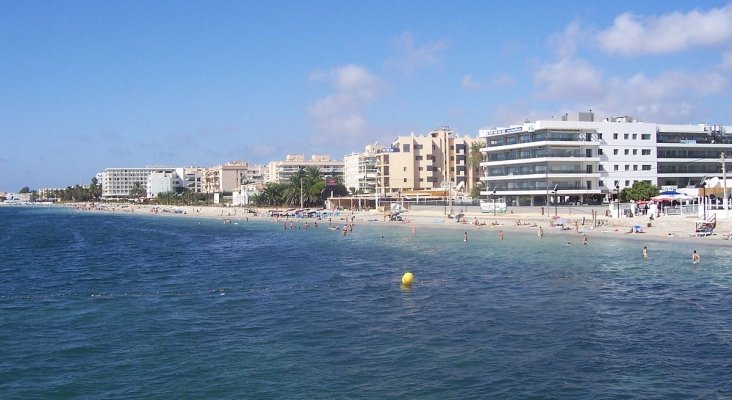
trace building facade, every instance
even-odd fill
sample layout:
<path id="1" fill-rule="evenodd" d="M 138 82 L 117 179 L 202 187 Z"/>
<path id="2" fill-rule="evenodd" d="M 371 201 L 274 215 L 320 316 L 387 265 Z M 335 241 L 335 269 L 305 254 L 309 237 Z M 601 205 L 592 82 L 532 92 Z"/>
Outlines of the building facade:
<path id="1" fill-rule="evenodd" d="M 104 170 L 101 175 L 102 197 L 106 199 L 116 199 L 129 198 L 130 192 L 137 183 L 144 188 L 148 188 L 148 179 L 152 173 L 175 174 L 175 169 L 167 167 L 146 167 L 144 168 L 108 168 Z"/>
<path id="2" fill-rule="evenodd" d="M 155 197 L 161 193 L 174 192 L 181 188 L 185 187 L 183 179 L 178 174 L 176 170 L 171 171 L 154 171 L 150 173 L 147 180 L 146 189 L 147 197 Z"/>
<path id="3" fill-rule="evenodd" d="M 269 175 L 266 176 L 267 182 L 285 183 L 289 183 L 292 177 L 296 176 L 300 171 L 311 167 L 318 168 L 322 176 L 328 176 L 336 178 L 342 178 L 344 173 L 344 162 L 339 160 L 333 160 L 327 155 L 318 154 L 312 156 L 310 160 L 306 160 L 304 154 L 291 154 L 287 156 L 285 161 L 273 161 L 268 164 Z"/>
<path id="4" fill-rule="evenodd" d="M 594 114 L 585 112 L 562 116 L 559 120 L 541 120 L 499 129 L 481 130 L 479 136 L 486 141 L 483 160 L 485 189 L 480 194 L 484 196 L 501 198 L 510 205 L 545 205 L 551 203 L 594 203 L 617 196 L 618 192 L 641 180 L 660 186 L 675 186 L 681 188 L 693 186 L 707 176 L 721 176 L 720 153 L 732 151 L 732 127 L 700 125 L 668 125 L 639 122 L 628 116 L 609 118 L 595 122 Z"/>
<path id="5" fill-rule="evenodd" d="M 445 126 L 420 136 L 411 135 L 398 137 L 389 148 L 382 149 L 376 156 L 377 168 L 377 185 L 385 195 L 402 194 L 406 196 L 432 193 L 443 198 L 446 194 L 439 196 L 438 192 L 448 193 L 448 187 L 453 196 L 466 196 L 479 179 L 479 165 L 469 166 L 470 147 L 478 140 L 470 137 L 459 137 L 450 128 Z"/>
<path id="6" fill-rule="evenodd" d="M 202 180 L 203 192 L 208 193 L 232 192 L 239 189 L 241 185 L 256 182 L 257 176 L 261 177 L 261 172 L 256 168 L 249 165 L 249 163 L 242 161 L 233 161 L 224 164 L 218 165 L 205 169 Z"/>
<path id="7" fill-rule="evenodd" d="M 344 184 L 347 189 L 354 190 L 359 194 L 375 193 L 377 171 L 377 154 L 384 149 L 377 145 L 367 145 L 363 153 L 352 153 L 344 157 Z"/>

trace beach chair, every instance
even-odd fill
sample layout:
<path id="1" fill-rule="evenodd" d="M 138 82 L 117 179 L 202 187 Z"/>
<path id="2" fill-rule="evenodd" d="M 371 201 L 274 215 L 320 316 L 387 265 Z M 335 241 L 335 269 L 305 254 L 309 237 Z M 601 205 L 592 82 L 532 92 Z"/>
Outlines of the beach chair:
<path id="1" fill-rule="evenodd" d="M 713 233 L 714 228 L 710 225 L 707 225 L 697 224 L 697 228 L 695 232 L 691 234 L 690 235 L 690 236 L 695 237 L 704 237 L 711 236 Z"/>

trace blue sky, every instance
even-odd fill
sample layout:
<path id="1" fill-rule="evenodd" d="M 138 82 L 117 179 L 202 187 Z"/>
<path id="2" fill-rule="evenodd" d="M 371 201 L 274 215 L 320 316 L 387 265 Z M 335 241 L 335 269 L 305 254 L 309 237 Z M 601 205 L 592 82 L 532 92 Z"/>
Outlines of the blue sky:
<path id="1" fill-rule="evenodd" d="M 598 116 L 631 115 L 648 122 L 732 124 L 730 86 L 732 75 L 732 3 L 721 1 L 560 1 L 556 2 L 438 1 L 7 1 L 0 5 L 0 191 L 85 184 L 103 168 L 148 165 L 209 166 L 236 159 L 259 164 L 282 159 L 289 153 L 326 153 L 337 159 L 372 142 L 389 143 L 399 135 L 424 133 L 446 124 L 462 135 L 476 136 L 479 129 L 592 109 Z"/>

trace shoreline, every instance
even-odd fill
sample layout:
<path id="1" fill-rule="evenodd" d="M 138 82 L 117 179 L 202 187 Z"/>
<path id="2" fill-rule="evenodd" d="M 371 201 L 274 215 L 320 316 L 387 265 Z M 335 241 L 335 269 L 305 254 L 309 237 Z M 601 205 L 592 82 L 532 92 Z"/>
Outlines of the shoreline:
<path id="1" fill-rule="evenodd" d="M 497 234 L 500 229 L 507 233 L 516 232 L 530 232 L 536 235 L 541 226 L 545 236 L 563 235 L 580 237 L 587 235 L 589 242 L 608 238 L 640 242 L 665 242 L 672 241 L 691 246 L 695 245 L 728 246 L 732 245 L 732 241 L 723 238 L 729 233 L 729 221 L 723 220 L 717 223 L 716 232 L 710 237 L 694 237 L 689 234 L 694 232 L 696 219 L 678 216 L 667 216 L 650 220 L 645 216 L 629 218 L 603 220 L 603 226 L 592 227 L 592 220 L 585 217 L 559 216 L 569 219 L 569 228 L 550 227 L 552 217 L 539 215 L 532 213 L 516 213 L 493 215 L 484 213 L 466 212 L 461 222 L 446 216 L 441 212 L 432 210 L 408 210 L 402 214 L 404 221 L 387 221 L 383 214 L 375 210 L 365 211 L 342 210 L 332 217 L 333 224 L 342 225 L 352 219 L 354 224 L 364 224 L 386 228 L 397 228 L 402 227 L 406 230 L 425 228 L 430 229 L 446 229 L 476 233 L 490 231 Z M 61 206 L 70 208 L 79 212 L 91 212 L 144 215 L 157 217 L 200 218 L 220 220 L 224 223 L 251 219 L 265 222 L 302 224 L 317 220 L 313 218 L 282 217 L 278 219 L 269 215 L 271 208 L 256 208 L 254 214 L 243 208 L 216 206 L 164 206 L 142 205 L 117 205 L 81 203 L 68 203 Z M 640 225 L 645 233 L 629 233 L 632 225 Z M 476 229 L 475 220 L 479 224 Z"/>

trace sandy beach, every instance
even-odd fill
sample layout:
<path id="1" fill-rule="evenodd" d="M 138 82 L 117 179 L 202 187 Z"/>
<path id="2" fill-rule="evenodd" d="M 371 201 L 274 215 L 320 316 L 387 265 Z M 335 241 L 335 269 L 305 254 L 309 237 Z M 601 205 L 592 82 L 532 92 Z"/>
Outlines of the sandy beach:
<path id="1" fill-rule="evenodd" d="M 717 226 L 712 235 L 705 237 L 694 237 L 696 217 L 690 216 L 662 216 L 651 220 L 648 216 L 642 215 L 630 218 L 608 218 L 603 215 L 598 218 L 595 227 L 589 212 L 569 214 L 557 213 L 558 217 L 566 219 L 564 226 L 551 226 L 553 216 L 542 215 L 537 209 L 517 207 L 507 213 L 495 215 L 477 212 L 463 212 L 460 220 L 446 216 L 442 210 L 430 209 L 411 209 L 402 213 L 403 221 L 391 221 L 381 212 L 375 210 L 365 211 L 344 210 L 332 213 L 331 221 L 332 225 L 342 225 L 347 223 L 376 225 L 391 229 L 445 229 L 466 231 L 472 233 L 478 231 L 504 231 L 507 236 L 516 231 L 530 231 L 538 234 L 540 226 L 545 236 L 556 235 L 587 235 L 590 242 L 605 237 L 620 239 L 648 241 L 677 241 L 685 244 L 732 245 L 732 241 L 728 240 L 732 225 L 729 219 L 718 218 Z M 315 220 L 289 217 L 270 217 L 270 208 L 245 208 L 214 206 L 164 206 L 142 205 L 74 204 L 75 208 L 80 211 L 127 213 L 165 217 L 191 217 L 217 219 L 223 223 L 256 220 L 270 221 L 274 223 L 292 222 L 296 225 Z M 633 225 L 639 225 L 644 233 L 630 233 Z M 717 215 L 722 216 L 724 211 L 719 211 Z"/>

